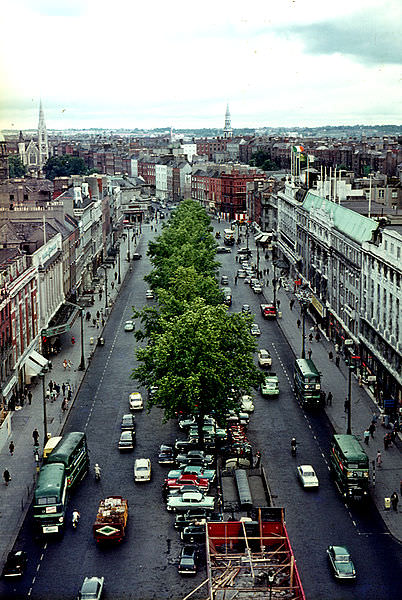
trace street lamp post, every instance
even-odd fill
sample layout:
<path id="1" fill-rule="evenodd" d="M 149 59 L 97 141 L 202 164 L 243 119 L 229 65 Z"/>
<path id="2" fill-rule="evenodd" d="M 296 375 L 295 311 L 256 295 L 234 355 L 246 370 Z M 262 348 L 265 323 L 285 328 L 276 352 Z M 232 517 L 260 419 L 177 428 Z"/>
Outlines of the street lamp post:
<path id="1" fill-rule="evenodd" d="M 128 244 L 127 257 L 127 261 L 130 262 L 130 231 L 128 228 L 127 230 Z"/>
<path id="2" fill-rule="evenodd" d="M 346 433 L 350 435 L 352 433 L 351 426 L 351 392 L 352 372 L 354 368 L 355 367 L 351 364 L 349 364 L 348 367 L 349 372 L 348 383 L 348 394 L 347 415 L 347 429 Z"/>
<path id="3" fill-rule="evenodd" d="M 302 343 L 301 358 L 305 359 L 305 338 L 306 338 L 305 334 L 305 330 L 306 310 L 306 305 L 304 301 L 301 301 L 302 324 Z"/>
<path id="4" fill-rule="evenodd" d="M 48 366 L 46 366 L 50 363 L 46 363 L 48 364 L 44 366 L 39 374 L 42 380 L 42 384 L 43 406 L 43 420 L 44 438 L 43 445 L 45 446 L 47 442 L 47 437 L 48 433 L 47 428 L 47 419 L 46 400 L 45 379 L 45 375 L 48 370 Z"/>
<path id="5" fill-rule="evenodd" d="M 276 292 L 277 288 L 276 275 L 276 262 L 274 259 L 273 262 L 274 273 L 273 284 L 273 298 L 275 309 L 276 307 Z"/>
<path id="6" fill-rule="evenodd" d="M 83 307 L 69 301 L 65 301 L 65 303 L 73 306 L 80 309 L 81 323 L 81 358 L 80 363 L 77 369 L 81 371 L 85 370 L 84 344 L 84 325 L 83 327 L 84 319 L 84 311 Z"/>
<path id="7" fill-rule="evenodd" d="M 121 278 L 120 261 L 120 241 L 117 245 L 118 251 L 118 284 L 121 284 Z"/>
<path id="8" fill-rule="evenodd" d="M 108 286 L 107 271 L 107 267 L 102 265 L 100 265 L 100 269 L 101 268 L 104 270 L 105 274 L 105 309 L 107 312 L 108 304 Z"/>

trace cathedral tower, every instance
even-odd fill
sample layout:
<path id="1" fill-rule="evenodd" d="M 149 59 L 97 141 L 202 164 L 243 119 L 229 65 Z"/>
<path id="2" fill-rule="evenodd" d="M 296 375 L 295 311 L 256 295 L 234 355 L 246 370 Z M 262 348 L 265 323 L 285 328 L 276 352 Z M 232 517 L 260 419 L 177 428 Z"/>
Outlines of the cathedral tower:
<path id="1" fill-rule="evenodd" d="M 42 105 L 42 101 L 40 101 L 39 113 L 38 134 L 38 140 L 39 162 L 39 171 L 42 172 L 43 167 L 49 157 L 48 139 L 46 126 L 44 118 L 44 114 Z"/>

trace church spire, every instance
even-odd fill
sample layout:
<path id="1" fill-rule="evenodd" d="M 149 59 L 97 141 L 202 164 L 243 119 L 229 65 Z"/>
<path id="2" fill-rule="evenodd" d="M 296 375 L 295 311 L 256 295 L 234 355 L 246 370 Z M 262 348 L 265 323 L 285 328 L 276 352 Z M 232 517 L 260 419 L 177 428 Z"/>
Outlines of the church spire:
<path id="1" fill-rule="evenodd" d="M 39 161 L 39 171 L 42 172 L 43 167 L 49 157 L 48 139 L 47 132 L 42 104 L 42 100 L 40 100 L 39 112 L 38 133 L 38 139 Z"/>
<path id="2" fill-rule="evenodd" d="M 227 103 L 227 106 L 225 116 L 224 136 L 224 138 L 231 138 L 233 134 L 232 128 L 231 125 L 231 117 L 229 109 L 229 105 Z"/>

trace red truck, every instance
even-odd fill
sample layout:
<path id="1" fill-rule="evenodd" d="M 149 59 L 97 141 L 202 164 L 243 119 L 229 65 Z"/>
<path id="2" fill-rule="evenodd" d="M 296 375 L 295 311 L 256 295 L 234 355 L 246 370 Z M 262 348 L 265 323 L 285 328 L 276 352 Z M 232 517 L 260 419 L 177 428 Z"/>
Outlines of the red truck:
<path id="1" fill-rule="evenodd" d="M 119 496 L 111 496 L 101 500 L 93 527 L 94 539 L 99 543 L 120 543 L 123 539 L 125 535 L 125 530 L 128 518 L 128 505 L 127 500 Z"/>

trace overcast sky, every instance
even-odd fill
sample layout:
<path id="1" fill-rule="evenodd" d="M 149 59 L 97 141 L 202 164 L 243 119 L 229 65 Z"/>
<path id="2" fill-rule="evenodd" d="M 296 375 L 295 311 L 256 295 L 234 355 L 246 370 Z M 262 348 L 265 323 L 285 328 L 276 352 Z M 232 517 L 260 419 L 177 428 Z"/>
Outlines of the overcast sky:
<path id="1" fill-rule="evenodd" d="M 230 106 L 233 127 L 308 126 L 347 124 L 401 124 L 402 0 L 247 0 L 205 0 L 201 2 L 150 0 L 2 0 L 0 47 L 0 129 L 17 129 L 37 128 L 39 101 L 42 97 L 47 128 L 132 127 L 223 127 L 226 104 Z"/>

